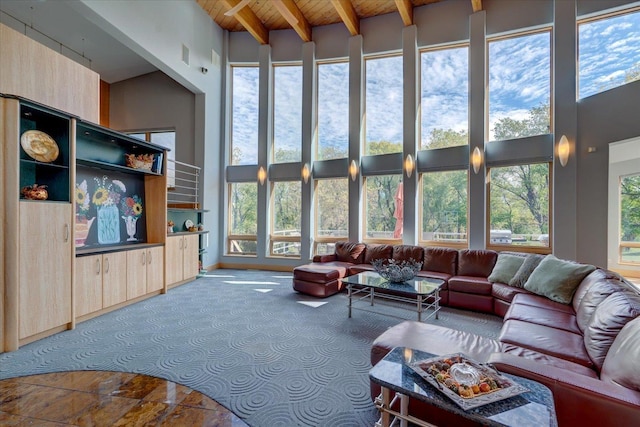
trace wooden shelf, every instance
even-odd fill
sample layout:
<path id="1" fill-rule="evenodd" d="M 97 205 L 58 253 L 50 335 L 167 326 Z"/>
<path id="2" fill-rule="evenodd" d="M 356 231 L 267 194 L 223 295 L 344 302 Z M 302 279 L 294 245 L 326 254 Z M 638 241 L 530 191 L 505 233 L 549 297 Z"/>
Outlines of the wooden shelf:
<path id="1" fill-rule="evenodd" d="M 155 243 L 134 243 L 136 244 L 118 245 L 88 248 L 84 249 L 80 248 L 76 248 L 76 257 L 92 255 L 124 251 L 128 251 L 148 248 L 153 247 L 163 246 L 163 244 Z"/>

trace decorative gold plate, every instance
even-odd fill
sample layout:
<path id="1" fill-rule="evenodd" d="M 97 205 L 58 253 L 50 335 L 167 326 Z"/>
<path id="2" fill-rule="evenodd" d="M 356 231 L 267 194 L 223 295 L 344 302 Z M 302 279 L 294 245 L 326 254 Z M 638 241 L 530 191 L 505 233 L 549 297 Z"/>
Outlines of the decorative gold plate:
<path id="1" fill-rule="evenodd" d="M 23 133 L 21 137 L 21 145 L 25 152 L 32 158 L 38 161 L 49 163 L 55 161 L 59 155 L 59 150 L 58 146 L 52 137 L 42 131 L 34 130 L 30 130 Z"/>

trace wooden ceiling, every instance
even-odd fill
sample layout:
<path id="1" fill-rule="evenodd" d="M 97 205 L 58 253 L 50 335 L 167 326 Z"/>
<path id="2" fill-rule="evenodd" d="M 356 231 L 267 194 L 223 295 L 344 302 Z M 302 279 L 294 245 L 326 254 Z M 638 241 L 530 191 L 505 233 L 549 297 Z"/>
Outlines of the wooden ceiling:
<path id="1" fill-rule="evenodd" d="M 248 31 L 260 44 L 269 44 L 269 31 L 281 29 L 294 29 L 304 42 L 311 41 L 311 27 L 338 23 L 342 22 L 353 36 L 359 34 L 359 21 L 364 18 L 396 12 L 399 13 L 405 25 L 413 25 L 413 8 L 445 0 L 197 0 L 198 4 L 204 9 L 219 26 L 229 31 Z M 474 13 L 482 9 L 482 0 L 470 0 Z"/>

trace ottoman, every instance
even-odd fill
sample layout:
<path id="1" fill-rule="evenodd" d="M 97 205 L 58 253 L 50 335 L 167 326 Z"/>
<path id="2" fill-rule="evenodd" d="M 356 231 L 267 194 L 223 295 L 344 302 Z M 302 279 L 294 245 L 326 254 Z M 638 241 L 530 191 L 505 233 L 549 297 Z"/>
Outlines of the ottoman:
<path id="1" fill-rule="evenodd" d="M 324 298 L 335 294 L 341 291 L 343 287 L 341 279 L 347 274 L 349 263 L 335 262 L 329 262 L 325 263 L 312 263 L 295 267 L 293 271 L 293 289 L 301 293 Z"/>

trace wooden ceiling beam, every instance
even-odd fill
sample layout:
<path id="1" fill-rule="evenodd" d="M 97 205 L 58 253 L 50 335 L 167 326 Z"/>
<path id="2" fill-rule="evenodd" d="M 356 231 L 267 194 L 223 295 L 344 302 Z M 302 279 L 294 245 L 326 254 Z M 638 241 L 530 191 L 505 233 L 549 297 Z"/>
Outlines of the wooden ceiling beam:
<path id="1" fill-rule="evenodd" d="M 283 17 L 291 26 L 294 29 L 304 42 L 310 42 L 312 38 L 311 33 L 311 28 L 308 22 L 293 0 L 271 0 L 271 2 Z"/>
<path id="2" fill-rule="evenodd" d="M 244 6 L 233 15 L 235 19 L 239 21 L 248 32 L 261 44 L 268 44 L 269 40 L 269 32 L 251 9 L 249 6 Z M 231 9 L 239 4 L 242 0 L 222 0 L 223 3 L 227 8 Z"/>
<path id="3" fill-rule="evenodd" d="M 350 0 L 331 0 L 331 2 L 334 7 L 347 28 L 352 36 L 359 35 L 359 19 L 352 4 Z"/>
<path id="4" fill-rule="evenodd" d="M 394 0 L 403 22 L 405 26 L 409 26 L 413 24 L 413 7 L 410 0 Z"/>
<path id="5" fill-rule="evenodd" d="M 471 0 L 471 2 L 472 8 L 474 13 L 482 10 L 483 9 L 482 4 L 482 0 Z"/>

